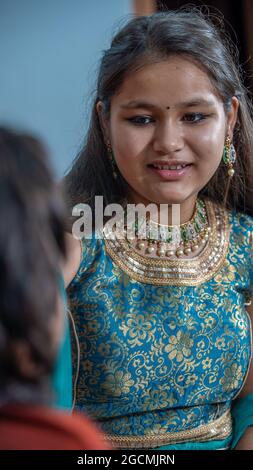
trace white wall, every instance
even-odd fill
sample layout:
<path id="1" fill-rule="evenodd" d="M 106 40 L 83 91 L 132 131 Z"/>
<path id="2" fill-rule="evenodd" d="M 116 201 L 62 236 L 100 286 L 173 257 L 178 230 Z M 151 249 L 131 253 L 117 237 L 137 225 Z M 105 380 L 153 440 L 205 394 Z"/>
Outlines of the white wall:
<path id="1" fill-rule="evenodd" d="M 0 0 L 0 123 L 14 126 L 35 133 L 48 144 L 53 163 L 57 176 L 61 177 L 70 165 L 83 139 L 88 122 L 87 122 L 89 98 L 93 90 L 95 73 L 102 50 L 108 47 L 113 33 L 131 14 L 132 0 Z"/>

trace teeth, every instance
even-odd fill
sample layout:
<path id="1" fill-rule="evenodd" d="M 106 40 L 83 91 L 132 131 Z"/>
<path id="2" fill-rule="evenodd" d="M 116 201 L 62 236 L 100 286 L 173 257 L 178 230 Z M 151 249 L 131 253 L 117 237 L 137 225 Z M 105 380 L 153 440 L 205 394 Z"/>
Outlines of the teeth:
<path id="1" fill-rule="evenodd" d="M 172 166 L 166 165 L 158 165 L 154 164 L 153 166 L 156 168 L 157 168 L 161 170 L 177 170 L 182 169 L 187 165 L 170 165 Z"/>

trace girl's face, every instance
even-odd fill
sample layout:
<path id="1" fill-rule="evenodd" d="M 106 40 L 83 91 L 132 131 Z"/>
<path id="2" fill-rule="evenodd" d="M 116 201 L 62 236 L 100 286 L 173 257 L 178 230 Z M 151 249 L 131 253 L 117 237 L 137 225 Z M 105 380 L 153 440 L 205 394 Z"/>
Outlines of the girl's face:
<path id="1" fill-rule="evenodd" d="M 181 57 L 172 57 L 165 61 L 148 65 L 137 71 L 126 78 L 118 93 L 114 95 L 111 101 L 110 118 L 104 125 L 106 135 L 110 140 L 115 159 L 119 170 L 129 185 L 131 202 L 137 203 L 178 204 L 195 199 L 198 193 L 207 183 L 216 171 L 221 161 L 225 139 L 228 134 L 232 138 L 233 128 L 237 118 L 238 100 L 233 96 L 230 111 L 225 115 L 223 103 L 217 94 L 207 74 L 193 62 Z M 185 168 L 177 170 L 170 167 L 182 164 Z"/>

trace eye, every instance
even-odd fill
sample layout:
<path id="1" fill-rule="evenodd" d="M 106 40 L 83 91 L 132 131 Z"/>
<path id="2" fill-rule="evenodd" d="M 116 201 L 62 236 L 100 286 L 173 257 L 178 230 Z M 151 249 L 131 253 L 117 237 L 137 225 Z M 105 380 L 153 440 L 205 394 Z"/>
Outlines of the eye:
<path id="1" fill-rule="evenodd" d="M 197 123 L 202 121 L 206 119 L 209 116 L 203 113 L 187 113 L 186 115 L 185 113 L 183 120 L 187 122 L 193 123 Z"/>
<path id="2" fill-rule="evenodd" d="M 127 119 L 129 122 L 135 124 L 135 125 L 144 126 L 154 122 L 154 119 L 150 116 L 143 116 L 139 115 L 141 116 L 135 116 Z"/>

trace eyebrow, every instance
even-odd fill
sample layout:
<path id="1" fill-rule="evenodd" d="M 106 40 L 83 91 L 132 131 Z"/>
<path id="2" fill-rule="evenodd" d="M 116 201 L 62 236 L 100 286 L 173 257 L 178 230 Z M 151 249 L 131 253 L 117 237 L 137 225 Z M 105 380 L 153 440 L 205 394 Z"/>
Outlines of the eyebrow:
<path id="1" fill-rule="evenodd" d="M 178 103 L 175 107 L 178 108 L 190 107 L 203 106 L 212 106 L 215 104 L 214 101 L 205 99 L 200 97 L 197 97 L 189 101 L 186 101 Z M 152 109 L 157 108 L 157 106 L 151 103 L 143 101 L 133 100 L 135 101 L 130 101 L 127 103 L 121 105 L 121 108 L 125 109 L 140 108 Z M 167 109 L 171 106 L 166 106 Z"/>
<path id="2" fill-rule="evenodd" d="M 212 106 L 216 103 L 212 100 L 210 100 L 202 98 L 196 98 L 189 101 L 182 102 L 177 105 L 179 107 L 191 107 L 203 105 L 206 106 Z"/>

